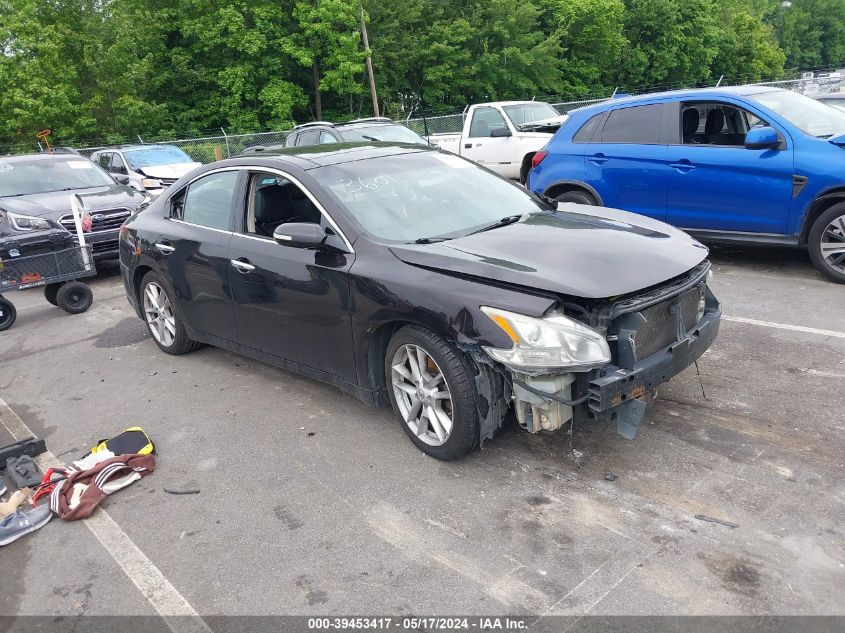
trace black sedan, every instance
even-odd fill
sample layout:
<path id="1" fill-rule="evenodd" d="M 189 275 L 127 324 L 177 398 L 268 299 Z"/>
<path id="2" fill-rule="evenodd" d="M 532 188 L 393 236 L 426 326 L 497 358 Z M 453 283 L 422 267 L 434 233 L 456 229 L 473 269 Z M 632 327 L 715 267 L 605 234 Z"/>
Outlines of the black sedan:
<path id="1" fill-rule="evenodd" d="M 662 223 L 626 212 L 575 205 L 554 206 L 487 170 L 454 155 L 426 147 L 375 143 L 292 149 L 214 163 L 190 173 L 125 223 L 121 232 L 120 264 L 128 299 L 162 351 L 181 355 L 206 342 L 330 383 L 368 403 L 392 405 L 412 441 L 426 453 L 440 459 L 458 458 L 494 435 L 512 405 L 520 425 L 531 432 L 550 431 L 592 420 L 615 422 L 619 433 L 632 438 L 645 412 L 643 396 L 693 362 L 712 344 L 719 327 L 720 305 L 707 286 L 710 269 L 705 248 L 689 236 Z"/>

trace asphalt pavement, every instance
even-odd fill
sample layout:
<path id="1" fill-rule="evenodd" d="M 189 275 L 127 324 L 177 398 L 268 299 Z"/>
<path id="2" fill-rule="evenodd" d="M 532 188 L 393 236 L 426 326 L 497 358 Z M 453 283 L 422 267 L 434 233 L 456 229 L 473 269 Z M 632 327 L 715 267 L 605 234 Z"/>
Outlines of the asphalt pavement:
<path id="1" fill-rule="evenodd" d="M 47 304 L 39 290 L 8 293 L 18 308 L 17 325 L 0 335 L 0 396 L 26 426 L 43 438 L 59 461 L 76 459 L 98 441 L 132 425 L 142 425 L 158 444 L 157 471 L 103 503 L 111 524 L 64 523 L 56 519 L 40 531 L 0 550 L 1 575 L 0 615 L 153 615 L 163 607 L 203 615 L 353 614 L 768 615 L 845 615 L 845 309 L 845 288 L 823 280 L 799 251 L 726 248 L 714 250 L 714 289 L 727 315 L 717 341 L 698 363 L 661 388 L 635 441 L 627 441 L 605 427 L 582 428 L 574 435 L 531 436 L 511 423 L 481 450 L 458 462 L 443 463 L 424 456 L 409 442 L 389 409 L 374 409 L 326 385 L 209 346 L 181 358 L 161 354 L 125 300 L 116 265 L 104 264 L 93 283 L 95 302 L 90 312 L 72 317 Z M 163 487 L 200 489 L 199 495 L 168 495 Z"/>

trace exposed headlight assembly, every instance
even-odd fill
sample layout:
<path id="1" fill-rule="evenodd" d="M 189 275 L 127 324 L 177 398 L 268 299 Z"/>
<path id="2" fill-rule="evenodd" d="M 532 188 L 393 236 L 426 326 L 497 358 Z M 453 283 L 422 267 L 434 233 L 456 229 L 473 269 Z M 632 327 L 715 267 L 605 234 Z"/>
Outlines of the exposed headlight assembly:
<path id="1" fill-rule="evenodd" d="M 481 310 L 514 341 L 510 349 L 487 347 L 482 348 L 493 358 L 517 371 L 560 368 L 575 371 L 588 371 L 602 366 L 611 360 L 610 350 L 604 337 L 594 330 L 572 319 L 562 316 L 536 318 L 482 305 Z"/>
<path id="2" fill-rule="evenodd" d="M 51 227 L 50 223 L 44 219 L 36 217 L 17 214 L 11 212 L 7 212 L 7 216 L 13 227 L 20 231 L 32 231 L 52 228 Z"/>
<path id="3" fill-rule="evenodd" d="M 162 184 L 160 180 L 149 178 L 144 178 L 141 180 L 141 184 L 144 189 L 162 189 Z"/>

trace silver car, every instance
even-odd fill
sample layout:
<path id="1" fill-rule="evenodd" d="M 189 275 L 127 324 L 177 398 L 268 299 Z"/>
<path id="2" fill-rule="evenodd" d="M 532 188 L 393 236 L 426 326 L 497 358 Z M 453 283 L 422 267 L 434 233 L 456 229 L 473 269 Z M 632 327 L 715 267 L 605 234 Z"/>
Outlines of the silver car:
<path id="1" fill-rule="evenodd" d="M 141 192 L 156 196 L 179 178 L 202 164 L 195 161 L 182 150 L 172 145 L 133 145 L 95 151 L 91 156 L 91 160 L 120 181 Z"/>

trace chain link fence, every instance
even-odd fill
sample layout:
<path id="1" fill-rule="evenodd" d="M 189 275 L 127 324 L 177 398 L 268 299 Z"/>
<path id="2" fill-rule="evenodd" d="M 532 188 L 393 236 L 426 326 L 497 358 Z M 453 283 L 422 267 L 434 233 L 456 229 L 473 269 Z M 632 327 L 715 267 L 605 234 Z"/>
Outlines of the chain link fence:
<path id="1" fill-rule="evenodd" d="M 222 134 L 218 136 L 210 136 L 188 139 L 180 139 L 149 143 L 145 143 L 140 137 L 138 142 L 146 145 L 159 144 L 171 145 L 180 148 L 196 162 L 207 163 L 236 156 L 248 148 L 258 146 L 274 146 L 283 145 L 290 131 L 266 132 L 230 135 L 221 130 Z M 114 148 L 114 144 L 79 148 L 75 148 L 81 155 L 88 156 L 98 150 Z"/>
<path id="2" fill-rule="evenodd" d="M 138 144 L 166 144 L 178 147 L 187 153 L 193 160 L 204 163 L 236 156 L 249 147 L 283 145 L 290 130 L 241 134 L 228 134 L 221 128 L 221 134 L 187 139 L 145 141 L 139 135 Z M 745 85 L 778 86 L 812 96 L 840 91 L 845 83 L 845 74 L 841 71 L 821 73 L 806 72 L 797 78 L 775 81 L 753 83 L 738 81 L 734 83 L 720 79 L 716 86 Z M 467 108 L 461 113 L 413 118 L 397 121 L 424 137 L 433 134 L 459 133 L 463 130 Z M 573 100 L 560 100 L 550 99 L 549 103 L 563 115 L 575 109 L 612 99 L 614 95 L 587 95 L 582 98 Z M 4 153 L 24 153 L 43 150 L 41 144 L 29 147 L 19 144 L 0 151 L 0 156 Z M 643 89 L 632 90 L 630 94 L 642 94 L 663 90 L 683 88 L 680 83 Z M 74 148 L 82 155 L 89 156 L 96 150 L 112 148 L 117 145 L 99 145 Z M 131 141 L 125 144 L 137 144 Z"/>

